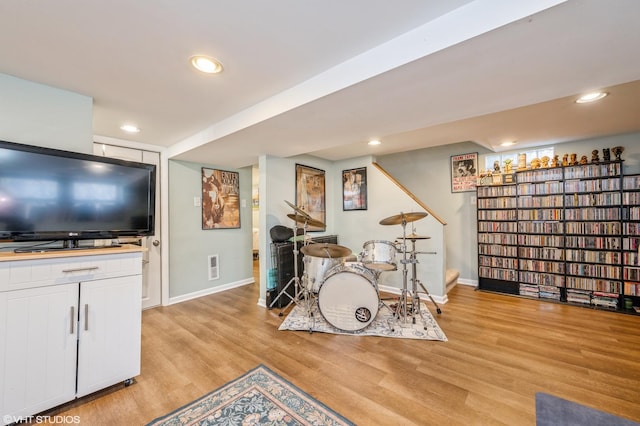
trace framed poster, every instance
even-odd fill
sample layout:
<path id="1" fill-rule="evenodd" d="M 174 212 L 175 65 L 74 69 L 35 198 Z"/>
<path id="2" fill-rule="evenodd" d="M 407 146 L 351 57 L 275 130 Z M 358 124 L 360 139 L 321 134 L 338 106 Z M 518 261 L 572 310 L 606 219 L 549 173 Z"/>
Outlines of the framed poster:
<path id="1" fill-rule="evenodd" d="M 343 170 L 342 174 L 343 192 L 343 211 L 358 210 L 367 210 L 367 180 L 366 167 L 353 169 Z"/>
<path id="2" fill-rule="evenodd" d="M 239 173 L 235 172 L 205 168 L 203 166 L 202 171 L 202 230 L 230 228 L 240 228 L 239 187 Z"/>
<path id="3" fill-rule="evenodd" d="M 296 200 L 296 205 L 314 219 L 316 224 L 307 226 L 307 231 L 323 231 L 326 229 L 325 190 L 325 171 L 307 166 L 295 164 Z"/>
<path id="4" fill-rule="evenodd" d="M 451 193 L 462 192 L 475 191 L 478 172 L 478 153 L 469 153 L 467 154 L 463 154 L 451 156 L 450 166 L 451 168 Z"/>

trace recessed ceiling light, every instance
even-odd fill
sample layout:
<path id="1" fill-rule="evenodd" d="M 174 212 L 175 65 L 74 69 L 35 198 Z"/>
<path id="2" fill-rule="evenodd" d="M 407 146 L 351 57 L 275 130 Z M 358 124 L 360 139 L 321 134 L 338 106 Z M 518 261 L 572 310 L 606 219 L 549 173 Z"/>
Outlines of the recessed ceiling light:
<path id="1" fill-rule="evenodd" d="M 140 132 L 140 128 L 136 127 L 138 126 L 127 124 L 120 126 L 120 129 L 128 133 L 138 133 Z"/>
<path id="2" fill-rule="evenodd" d="M 606 92 L 593 92 L 584 95 L 578 98 L 575 102 L 578 103 L 587 103 L 594 102 L 603 98 L 607 96 L 609 94 Z"/>
<path id="3" fill-rule="evenodd" d="M 506 147 L 511 146 L 516 144 L 516 142 L 514 141 L 508 141 L 501 143 L 501 146 Z"/>
<path id="4" fill-rule="evenodd" d="M 214 58 L 206 56 L 200 55 L 194 56 L 190 59 L 192 65 L 198 70 L 204 73 L 213 74 L 219 73 L 223 71 L 223 67 L 222 63 Z"/>
<path id="5" fill-rule="evenodd" d="M 381 143 L 381 141 L 377 140 L 372 140 L 368 142 L 368 145 L 373 146 L 382 144 Z"/>

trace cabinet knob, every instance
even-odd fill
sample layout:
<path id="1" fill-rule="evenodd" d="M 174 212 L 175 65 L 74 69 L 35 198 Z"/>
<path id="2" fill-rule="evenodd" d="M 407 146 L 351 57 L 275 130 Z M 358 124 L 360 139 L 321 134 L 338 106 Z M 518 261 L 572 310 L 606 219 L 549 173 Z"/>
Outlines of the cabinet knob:
<path id="1" fill-rule="evenodd" d="M 160 245 L 160 241 L 159 240 L 155 240 L 152 242 L 153 246 L 157 246 L 156 247 Z"/>

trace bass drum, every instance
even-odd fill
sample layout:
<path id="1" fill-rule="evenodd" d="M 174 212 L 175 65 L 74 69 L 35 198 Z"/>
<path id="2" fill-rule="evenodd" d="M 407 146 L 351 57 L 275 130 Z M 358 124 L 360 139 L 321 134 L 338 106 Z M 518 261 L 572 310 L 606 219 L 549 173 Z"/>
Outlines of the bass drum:
<path id="1" fill-rule="evenodd" d="M 339 330 L 353 332 L 366 328 L 375 318 L 378 312 L 379 304 L 379 297 L 375 279 L 373 273 L 359 263 L 344 263 L 333 268 L 328 272 L 318 291 L 318 305 L 320 313 L 327 322 Z"/>

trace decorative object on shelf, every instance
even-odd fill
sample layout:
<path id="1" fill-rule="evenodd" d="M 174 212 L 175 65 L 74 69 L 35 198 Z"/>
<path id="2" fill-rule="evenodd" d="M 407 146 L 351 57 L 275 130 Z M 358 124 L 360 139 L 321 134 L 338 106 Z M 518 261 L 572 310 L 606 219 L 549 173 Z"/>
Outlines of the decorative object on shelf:
<path id="1" fill-rule="evenodd" d="M 604 148 L 603 151 L 603 161 L 610 161 L 610 152 L 609 148 Z"/>
<path id="2" fill-rule="evenodd" d="M 588 160 L 586 155 L 582 155 L 579 163 L 581 164 L 579 165 L 584 165 L 588 164 Z"/>
<path id="3" fill-rule="evenodd" d="M 592 153 L 591 162 L 595 164 L 599 163 L 599 151 L 596 149 L 592 151 Z"/>
<path id="4" fill-rule="evenodd" d="M 540 159 L 541 161 L 541 165 L 543 168 L 547 168 L 549 167 L 549 163 L 550 159 L 548 156 L 544 156 Z"/>
<path id="5" fill-rule="evenodd" d="M 505 163 L 505 173 L 509 174 L 512 173 L 512 159 L 508 158 L 509 159 L 506 159 L 504 163 Z"/>
<path id="6" fill-rule="evenodd" d="M 501 172 L 501 170 L 500 165 L 498 160 L 497 159 L 494 163 L 493 168 L 494 166 L 493 173 L 496 174 L 500 174 Z"/>
<path id="7" fill-rule="evenodd" d="M 518 154 L 518 165 L 517 170 L 519 171 L 526 170 L 526 153 L 520 153 L 522 154 Z"/>
<path id="8" fill-rule="evenodd" d="M 577 159 L 577 155 L 576 153 L 572 153 L 570 156 L 570 158 L 569 165 L 574 166 L 579 164 L 578 160 Z"/>
<path id="9" fill-rule="evenodd" d="M 344 170 L 342 173 L 343 181 L 343 211 L 360 210 L 367 210 L 367 180 L 366 167 Z"/>
<path id="10" fill-rule="evenodd" d="M 551 167 L 556 167 L 560 166 L 560 162 L 559 157 L 556 153 L 551 161 Z"/>
<path id="11" fill-rule="evenodd" d="M 624 147 L 620 146 L 616 146 L 611 149 L 611 152 L 613 152 L 616 161 L 621 161 L 621 155 L 624 150 Z"/>
<path id="12" fill-rule="evenodd" d="M 238 172 L 211 169 L 203 167 L 201 171 L 202 179 L 202 230 L 219 229 L 240 228 L 239 174 Z"/>
<path id="13" fill-rule="evenodd" d="M 478 175 L 478 152 L 451 156 L 450 164 L 451 170 L 451 192 L 455 193 L 462 192 L 475 191 L 477 177 Z"/>
<path id="14" fill-rule="evenodd" d="M 565 167 L 569 165 L 568 156 L 568 155 L 566 152 L 563 156 L 562 161 L 562 166 Z"/>
<path id="15" fill-rule="evenodd" d="M 511 173 L 507 174 L 502 174 L 503 178 L 502 183 L 505 184 L 515 183 L 515 174 Z"/>
<path id="16" fill-rule="evenodd" d="M 531 161 L 531 167 L 532 169 L 536 169 L 540 168 L 541 164 L 541 160 L 538 158 L 533 158 Z"/>
<path id="17" fill-rule="evenodd" d="M 326 229 L 325 176 L 325 171 L 296 163 L 295 168 L 296 174 L 295 176 L 296 200 L 295 204 L 315 220 L 316 226 L 310 225 L 307 230 L 310 231 L 323 231 Z"/>

